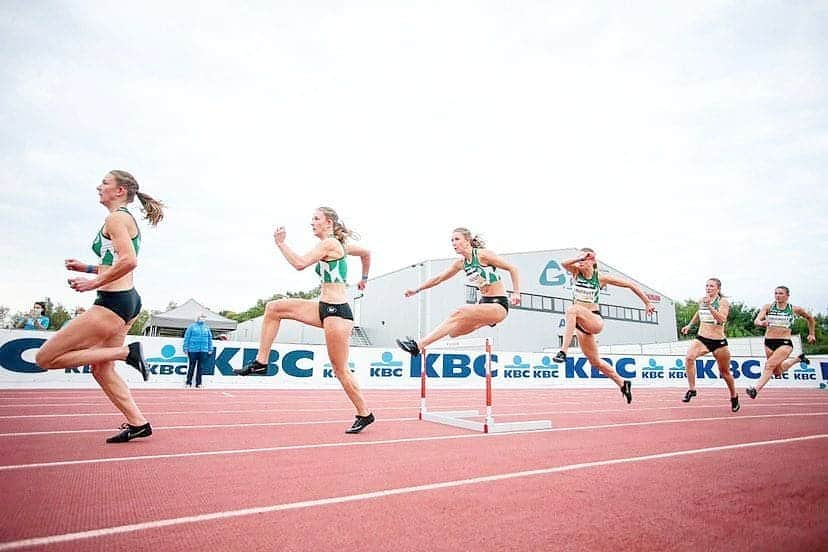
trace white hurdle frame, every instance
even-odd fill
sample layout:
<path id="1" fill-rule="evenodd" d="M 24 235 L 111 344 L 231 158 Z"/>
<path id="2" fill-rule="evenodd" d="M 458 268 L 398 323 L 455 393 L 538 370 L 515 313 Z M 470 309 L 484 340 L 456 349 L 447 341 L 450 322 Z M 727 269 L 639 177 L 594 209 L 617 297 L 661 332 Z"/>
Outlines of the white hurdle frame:
<path id="1" fill-rule="evenodd" d="M 424 347 L 420 352 L 421 364 L 421 395 L 419 415 L 420 420 L 443 424 L 484 433 L 498 433 L 552 429 L 551 420 L 542 420 L 496 423 L 493 416 L 492 393 L 491 360 L 492 355 L 491 342 L 489 338 L 465 338 L 467 339 L 449 340 L 436 343 L 438 349 L 459 348 L 472 348 L 483 344 L 486 356 L 485 388 L 486 400 L 485 417 L 483 423 L 466 418 L 481 416 L 477 410 L 430 412 L 426 408 L 427 370 L 426 363 L 427 351 Z"/>

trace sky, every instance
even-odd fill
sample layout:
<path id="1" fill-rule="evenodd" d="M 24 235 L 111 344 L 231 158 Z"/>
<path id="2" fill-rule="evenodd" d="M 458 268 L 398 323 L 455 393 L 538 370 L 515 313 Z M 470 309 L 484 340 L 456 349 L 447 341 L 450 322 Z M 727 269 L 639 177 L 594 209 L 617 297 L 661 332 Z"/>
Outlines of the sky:
<path id="1" fill-rule="evenodd" d="M 828 32 L 828 3 L 816 1 L 572 2 L 400 1 L 328 2 L 39 2 L 0 1 L 0 220 L 0 304 L 19 312 L 45 296 L 70 308 L 91 303 L 95 294 L 69 290 L 63 259 L 95 261 L 89 245 L 107 213 L 94 189 L 111 168 L 135 174 L 142 190 L 166 203 L 166 219 L 154 229 L 142 224 L 143 241 L 135 282 L 148 310 L 193 298 L 212 309 L 242 311 L 274 293 L 312 289 L 319 281 L 311 269 L 297 273 L 277 252 L 271 235 L 276 225 L 287 227 L 287 244 L 301 253 L 314 247 L 309 220 L 318 205 L 332 206 L 372 252 L 372 276 L 386 273 L 422 260 L 451 257 L 450 232 L 459 225 L 483 234 L 492 250 L 502 253 L 589 246 L 614 267 L 676 301 L 702 296 L 707 277 L 718 276 L 731 299 L 756 307 L 771 300 L 774 286 L 789 285 L 793 304 L 828 313 Z M 350 279 L 359 277 L 358 259 L 353 259 Z"/>

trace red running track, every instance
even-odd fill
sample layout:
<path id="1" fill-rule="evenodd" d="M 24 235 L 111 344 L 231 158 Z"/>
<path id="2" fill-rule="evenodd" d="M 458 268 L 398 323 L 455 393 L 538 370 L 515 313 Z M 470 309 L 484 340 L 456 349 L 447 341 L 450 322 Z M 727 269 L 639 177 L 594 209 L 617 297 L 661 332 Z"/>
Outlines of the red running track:
<path id="1" fill-rule="evenodd" d="M 824 550 L 828 541 L 827 507 L 828 397 L 824 391 L 768 389 L 755 401 L 743 397 L 742 411 L 732 415 L 724 389 L 703 389 L 690 405 L 681 404 L 681 389 L 637 390 L 631 406 L 613 389 L 498 391 L 495 404 L 496 421 L 551 419 L 553 430 L 488 436 L 417 420 L 418 396 L 410 391 L 369 391 L 365 394 L 379 421 L 357 436 L 343 434 L 354 414 L 342 392 L 326 391 L 135 390 L 136 399 L 155 427 L 153 437 L 115 446 L 103 442 L 123 420 L 98 390 L 0 390 L 0 549 L 81 550 L 569 550 Z M 481 409 L 478 392 L 444 391 L 429 397 L 430 409 Z"/>

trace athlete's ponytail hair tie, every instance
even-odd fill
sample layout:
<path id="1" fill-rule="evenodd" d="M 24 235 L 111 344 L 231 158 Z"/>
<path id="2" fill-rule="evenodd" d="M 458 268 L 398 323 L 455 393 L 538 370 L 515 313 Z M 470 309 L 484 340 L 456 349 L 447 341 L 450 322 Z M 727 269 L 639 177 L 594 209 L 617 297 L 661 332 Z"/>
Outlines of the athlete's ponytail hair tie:
<path id="1" fill-rule="evenodd" d="M 481 234 L 472 235 L 471 231 L 467 228 L 463 227 L 458 227 L 452 231 L 460 233 L 469 241 L 473 248 L 485 248 L 486 243 Z"/>
<path id="2" fill-rule="evenodd" d="M 343 244 L 349 239 L 358 240 L 359 236 L 357 233 L 347 228 L 345 224 L 340 220 L 336 211 L 329 207 L 322 206 L 317 209 L 319 211 L 329 220 L 332 222 L 334 236 L 339 242 Z"/>
<path id="3" fill-rule="evenodd" d="M 139 186 L 136 179 L 129 172 L 121 170 L 113 170 L 109 172 L 115 179 L 118 185 L 125 188 L 127 192 L 127 203 L 132 203 L 137 195 L 142 206 L 142 210 L 145 215 L 145 219 L 149 221 L 152 226 L 156 226 L 164 217 L 163 208 L 165 207 L 163 203 L 146 194 L 139 191 Z"/>

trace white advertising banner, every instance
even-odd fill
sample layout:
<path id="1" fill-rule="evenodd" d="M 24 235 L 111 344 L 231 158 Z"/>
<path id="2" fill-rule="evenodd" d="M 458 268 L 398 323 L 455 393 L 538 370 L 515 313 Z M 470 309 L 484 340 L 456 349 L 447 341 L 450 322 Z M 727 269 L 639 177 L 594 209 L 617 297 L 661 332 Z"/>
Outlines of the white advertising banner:
<path id="1" fill-rule="evenodd" d="M 258 344 L 248 342 L 214 341 L 215 349 L 208 362 L 203 378 L 204 386 L 214 388 L 243 388 L 314 389 L 339 387 L 324 346 L 276 344 L 270 352 L 270 367 L 266 375 L 239 377 L 232 371 L 255 359 Z M 494 350 L 492 360 L 493 389 L 610 386 L 614 385 L 583 357 L 575 356 L 560 364 L 555 364 L 550 353 L 505 352 Z M 21 388 L 97 388 L 89 366 L 44 371 L 34 363 L 37 350 L 53 333 L 16 330 L 0 330 L 0 389 Z M 367 348 L 355 347 L 350 351 L 349 368 L 364 389 L 419 389 L 422 358 L 412 357 L 398 349 Z M 188 356 L 183 352 L 181 338 L 145 337 L 129 337 L 128 341 L 138 340 L 143 343 L 144 353 L 151 370 L 150 381 L 143 382 L 138 372 L 122 363 L 117 363 L 118 372 L 135 388 L 177 388 L 184 384 L 188 367 Z M 482 389 L 485 384 L 486 355 L 481 348 L 429 350 L 425 362 L 429 388 Z M 635 387 L 686 387 L 686 372 L 682 355 L 608 355 L 603 357 L 625 379 L 633 380 Z M 828 355 L 810 357 L 810 365 L 798 364 L 772 382 L 772 386 L 812 388 L 828 386 Z M 765 358 L 751 357 L 734 357 L 731 361 L 731 371 L 741 389 L 760 379 Z M 696 361 L 697 387 L 722 386 L 715 361 L 710 354 Z"/>

